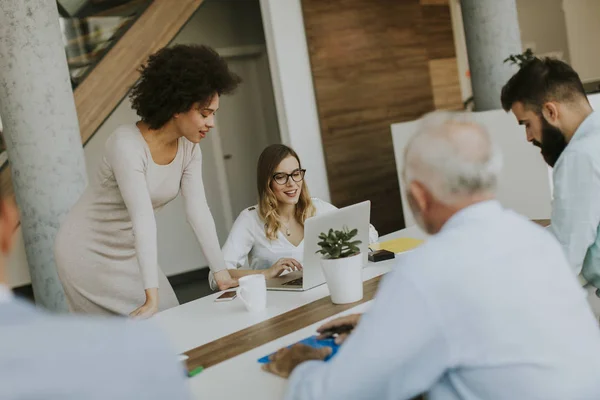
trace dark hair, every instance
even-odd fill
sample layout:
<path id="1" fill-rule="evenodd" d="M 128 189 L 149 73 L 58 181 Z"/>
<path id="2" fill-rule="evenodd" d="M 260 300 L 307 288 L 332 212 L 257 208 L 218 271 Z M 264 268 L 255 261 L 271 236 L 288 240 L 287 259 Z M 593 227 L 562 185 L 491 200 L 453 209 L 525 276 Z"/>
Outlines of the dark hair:
<path id="1" fill-rule="evenodd" d="M 214 50 L 207 46 L 191 45 L 177 45 L 172 47 L 164 48 L 149 57 L 147 63 L 139 68 L 141 76 L 132 89 L 130 96 L 133 108 L 145 123 L 152 129 L 157 129 L 165 125 L 175 114 L 189 111 L 195 103 L 199 102 L 204 105 L 210 102 L 215 94 L 224 94 L 231 93 L 241 81 L 240 77 L 230 71 L 224 59 Z"/>
<path id="2" fill-rule="evenodd" d="M 508 112 L 516 102 L 521 102 L 526 107 L 530 108 L 539 113 L 544 103 L 549 101 L 570 102 L 582 97 L 587 101 L 586 94 L 578 74 L 567 63 L 551 58 L 534 58 L 523 65 L 517 73 L 511 77 L 502 90 L 501 97 L 502 107 Z"/>

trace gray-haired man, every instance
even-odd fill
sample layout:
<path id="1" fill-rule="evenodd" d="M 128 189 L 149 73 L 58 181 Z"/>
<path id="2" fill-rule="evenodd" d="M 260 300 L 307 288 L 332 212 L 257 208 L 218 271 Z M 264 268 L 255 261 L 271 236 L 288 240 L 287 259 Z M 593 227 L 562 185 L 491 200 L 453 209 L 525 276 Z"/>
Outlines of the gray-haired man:
<path id="1" fill-rule="evenodd" d="M 291 373 L 287 399 L 408 399 L 427 391 L 429 400 L 472 399 L 497 399 L 592 400 L 600 397 L 600 334 L 582 289 L 571 271 L 558 243 L 551 234 L 513 212 L 504 209 L 494 198 L 502 162 L 500 153 L 482 127 L 450 114 L 436 114 L 426 117 L 419 131 L 407 146 L 404 169 L 405 190 L 419 225 L 434 236 L 423 246 L 401 258 L 395 269 L 384 279 L 371 310 L 361 318 L 346 317 L 337 324 L 356 323 L 356 328 L 329 363 L 313 359 L 325 355 L 299 346 L 279 351 L 265 369 L 284 377 Z"/>

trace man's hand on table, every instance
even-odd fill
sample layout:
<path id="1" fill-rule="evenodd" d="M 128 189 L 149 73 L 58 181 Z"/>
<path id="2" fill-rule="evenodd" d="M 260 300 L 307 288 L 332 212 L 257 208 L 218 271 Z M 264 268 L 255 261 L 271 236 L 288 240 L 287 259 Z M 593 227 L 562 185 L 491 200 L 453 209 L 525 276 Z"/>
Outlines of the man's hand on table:
<path id="1" fill-rule="evenodd" d="M 335 343 L 340 345 L 344 342 L 351 332 L 358 324 L 362 314 L 353 314 L 341 317 L 328 321 L 316 330 L 320 335 L 316 338 L 320 340 L 328 338 L 335 337 Z"/>
<path id="2" fill-rule="evenodd" d="M 271 355 L 269 363 L 263 365 L 262 369 L 266 371 L 285 378 L 288 378 L 296 367 L 303 362 L 311 360 L 323 360 L 330 355 L 332 350 L 328 347 L 318 348 L 318 349 L 302 344 L 297 344 L 289 348 L 284 348 Z"/>
<path id="3" fill-rule="evenodd" d="M 330 347 L 325 347 L 317 349 L 303 344 L 297 344 L 289 348 L 285 348 L 281 349 L 270 357 L 270 362 L 261 368 L 266 371 L 285 378 L 288 378 L 296 367 L 303 362 L 311 360 L 323 360 L 330 355 L 332 351 Z M 359 322 L 361 314 L 353 314 L 329 321 L 316 330 L 319 334 L 318 339 L 323 339 L 332 337 L 337 334 L 335 337 L 336 344 L 341 344 L 347 338 L 351 331 Z"/>

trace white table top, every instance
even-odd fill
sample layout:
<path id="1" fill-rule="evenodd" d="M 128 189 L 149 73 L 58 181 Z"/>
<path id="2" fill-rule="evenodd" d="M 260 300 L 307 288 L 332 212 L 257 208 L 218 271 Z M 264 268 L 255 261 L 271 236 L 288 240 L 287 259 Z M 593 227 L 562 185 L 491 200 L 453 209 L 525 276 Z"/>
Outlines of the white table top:
<path id="1" fill-rule="evenodd" d="M 229 302 L 213 302 L 219 293 L 213 294 L 183 305 L 159 313 L 153 319 L 167 334 L 178 353 L 182 353 L 302 306 L 329 295 L 328 285 L 324 284 L 303 292 L 267 291 L 267 309 L 259 313 L 248 313 L 239 299 Z M 320 323 L 318 323 L 226 361 L 208 369 L 197 376 L 189 380 L 191 387 L 196 398 L 234 398 L 233 392 L 225 394 L 222 390 L 237 391 L 247 399 L 249 393 L 260 393 L 259 399 L 281 398 L 285 385 L 285 381 L 263 372 L 256 361 L 260 357 L 279 348 L 311 335 Z M 395 264 L 394 260 L 377 263 L 370 263 L 363 269 L 363 280 L 367 280 L 390 271 Z M 425 234 L 416 227 L 412 227 L 379 238 L 383 241 L 402 237 L 425 238 Z M 236 375 L 236 385 L 226 385 L 227 378 Z M 364 304 L 346 312 L 358 312 L 364 309 Z M 249 391 L 250 387 L 263 391 Z M 241 378 L 248 386 L 240 382 Z"/>
<path id="2" fill-rule="evenodd" d="M 315 334 L 317 328 L 324 322 L 322 321 L 287 335 L 209 368 L 193 378 L 189 379 L 190 388 L 195 399 L 211 399 L 278 400 L 283 398 L 287 384 L 287 380 L 263 371 L 258 359 Z M 359 313 L 366 311 L 373 301 L 369 301 L 327 319 L 332 319 L 346 314 Z M 236 384 L 227 384 L 228 378 L 232 380 Z"/>

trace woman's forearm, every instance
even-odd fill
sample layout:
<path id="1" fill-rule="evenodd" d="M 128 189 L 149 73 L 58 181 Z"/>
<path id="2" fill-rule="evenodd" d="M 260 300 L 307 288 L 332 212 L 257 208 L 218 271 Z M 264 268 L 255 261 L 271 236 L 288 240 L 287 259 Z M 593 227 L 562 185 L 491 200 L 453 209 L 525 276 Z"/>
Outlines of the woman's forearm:
<path id="1" fill-rule="evenodd" d="M 265 270 L 260 270 L 240 269 L 234 269 L 236 270 L 230 269 L 232 270 L 229 270 L 231 277 L 235 279 L 238 279 L 244 276 L 256 274 L 262 274 L 264 275 Z"/>

